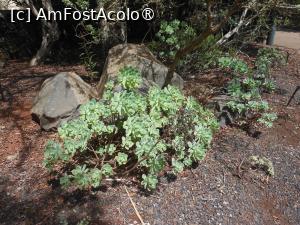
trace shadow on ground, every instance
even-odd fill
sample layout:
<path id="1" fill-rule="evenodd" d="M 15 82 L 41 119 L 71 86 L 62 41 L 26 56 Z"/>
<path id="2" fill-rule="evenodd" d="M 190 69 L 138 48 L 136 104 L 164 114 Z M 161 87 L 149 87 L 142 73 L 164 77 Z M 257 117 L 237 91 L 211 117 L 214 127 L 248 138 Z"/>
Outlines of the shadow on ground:
<path id="1" fill-rule="evenodd" d="M 50 224 L 70 224 L 68 225 L 77 224 L 82 220 L 86 220 L 93 224 L 105 225 L 112 224 L 105 220 L 101 221 L 99 218 L 103 217 L 104 210 L 103 209 L 103 201 L 97 197 L 79 191 L 67 194 L 62 194 L 61 190 L 52 191 L 41 195 L 41 193 L 36 193 L 37 198 L 33 192 L 27 196 L 20 196 L 20 198 L 12 197 L 9 194 L 6 189 L 10 182 L 7 177 L 0 176 L 0 203 L 1 207 L 0 214 L 0 224 L 6 225 L 33 224 L 41 224 L 45 225 Z"/>

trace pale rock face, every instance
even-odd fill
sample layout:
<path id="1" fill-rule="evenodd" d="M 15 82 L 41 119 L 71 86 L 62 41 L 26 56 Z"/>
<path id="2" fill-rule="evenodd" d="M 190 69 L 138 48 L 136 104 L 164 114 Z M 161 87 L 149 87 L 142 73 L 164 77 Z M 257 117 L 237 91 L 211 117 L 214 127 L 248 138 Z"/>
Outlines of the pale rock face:
<path id="1" fill-rule="evenodd" d="M 82 80 L 79 76 L 74 73 L 69 73 L 60 73 L 53 77 L 46 80 L 43 84 L 39 92 L 34 101 L 32 109 L 32 114 L 35 119 L 37 119 L 42 129 L 47 130 L 55 129 L 59 127 L 62 123 L 70 120 L 77 117 L 79 114 L 79 106 L 87 102 L 91 99 L 97 97 L 94 89 L 89 85 Z"/>
<path id="2" fill-rule="evenodd" d="M 120 44 L 110 49 L 102 75 L 100 83 L 98 87 L 100 93 L 103 91 L 104 85 L 107 81 L 115 78 L 118 74 L 121 69 L 126 66 L 130 66 L 139 70 L 145 80 L 149 83 L 154 83 L 161 87 L 163 86 L 168 72 L 168 68 L 158 60 L 155 57 L 151 52 L 145 45 L 129 44 Z M 172 85 L 174 85 L 183 90 L 184 80 L 176 73 L 174 73 L 172 81 Z"/>
<path id="3" fill-rule="evenodd" d="M 0 10 L 10 10 L 14 9 L 15 10 L 19 10 L 23 8 L 19 6 L 12 0 L 0 0 Z"/>

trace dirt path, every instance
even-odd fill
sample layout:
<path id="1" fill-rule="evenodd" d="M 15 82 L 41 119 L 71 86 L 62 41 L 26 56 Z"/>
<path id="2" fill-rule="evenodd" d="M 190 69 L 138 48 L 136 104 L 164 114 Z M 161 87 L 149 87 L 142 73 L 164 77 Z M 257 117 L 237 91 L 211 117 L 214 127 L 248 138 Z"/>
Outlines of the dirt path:
<path id="1" fill-rule="evenodd" d="M 145 195 L 130 181 L 126 182 L 129 191 L 138 209 L 144 220 L 152 225 L 205 225 L 210 224 L 221 225 L 272 225 L 276 224 L 287 225 L 300 225 L 300 92 L 289 107 L 284 106 L 297 84 L 300 85 L 300 76 L 299 72 L 300 58 L 295 52 L 291 52 L 289 65 L 285 68 L 274 71 L 273 75 L 278 85 L 278 90 L 273 94 L 268 94 L 264 96 L 278 114 L 279 118 L 272 129 L 264 129 L 260 139 L 253 139 L 240 130 L 233 128 L 222 129 L 215 138 L 212 148 L 204 161 L 199 163 L 198 167 L 183 173 L 176 178 L 166 175 L 161 177 L 159 188 L 156 192 L 150 195 Z M 81 218 L 87 218 L 95 225 L 104 224 L 127 225 L 140 223 L 124 189 L 124 184 L 108 183 L 99 189 L 90 194 L 78 191 L 70 193 L 66 193 L 59 189 L 56 182 L 49 180 L 48 172 L 42 167 L 43 148 L 47 139 L 55 136 L 55 134 L 42 132 L 36 124 L 32 122 L 30 115 L 31 104 L 39 85 L 44 79 L 62 68 L 39 68 L 43 72 L 28 70 L 25 65 L 12 62 L 6 69 L 7 79 L 0 79 L 1 84 L 9 85 L 14 97 L 13 106 L 0 101 L 0 224 L 6 225 L 23 224 L 64 224 L 65 220 L 70 224 L 76 224 Z M 252 169 L 243 164 L 244 160 L 253 155 L 261 155 L 267 157 L 274 163 L 275 171 L 275 178 L 268 178 L 263 171 Z M 76 70 L 81 73 L 81 68 L 64 68 L 64 70 Z M 196 84 L 192 93 L 200 94 Z M 191 80 L 186 83 L 195 84 L 196 80 Z M 30 74 L 36 74 L 33 79 Z"/>
<path id="2" fill-rule="evenodd" d="M 298 50 L 298 51 L 300 55 L 300 32 L 292 31 L 277 31 L 275 36 L 274 45 L 279 46 L 285 47 Z"/>

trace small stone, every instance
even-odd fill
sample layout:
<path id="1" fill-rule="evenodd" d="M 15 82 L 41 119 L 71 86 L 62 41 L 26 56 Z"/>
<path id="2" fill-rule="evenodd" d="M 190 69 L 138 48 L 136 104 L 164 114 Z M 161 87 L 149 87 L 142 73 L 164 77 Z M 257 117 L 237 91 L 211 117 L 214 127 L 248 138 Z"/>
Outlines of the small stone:
<path id="1" fill-rule="evenodd" d="M 14 161 L 18 159 L 19 155 L 19 153 L 16 153 L 16 154 L 8 156 L 6 159 L 9 161 Z"/>
<path id="2" fill-rule="evenodd" d="M 6 187 L 5 185 L 0 185 L 0 193 L 1 193 L 5 191 Z"/>

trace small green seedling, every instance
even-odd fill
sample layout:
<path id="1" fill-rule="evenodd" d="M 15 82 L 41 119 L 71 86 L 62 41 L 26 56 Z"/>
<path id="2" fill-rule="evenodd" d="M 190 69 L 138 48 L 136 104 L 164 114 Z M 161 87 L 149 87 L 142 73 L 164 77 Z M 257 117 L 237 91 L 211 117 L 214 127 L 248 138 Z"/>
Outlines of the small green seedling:
<path id="1" fill-rule="evenodd" d="M 274 177 L 275 173 L 274 171 L 274 167 L 272 161 L 271 161 L 265 157 L 261 156 L 251 156 L 250 158 L 249 156 L 249 161 L 252 166 L 263 170 L 270 176 Z"/>

